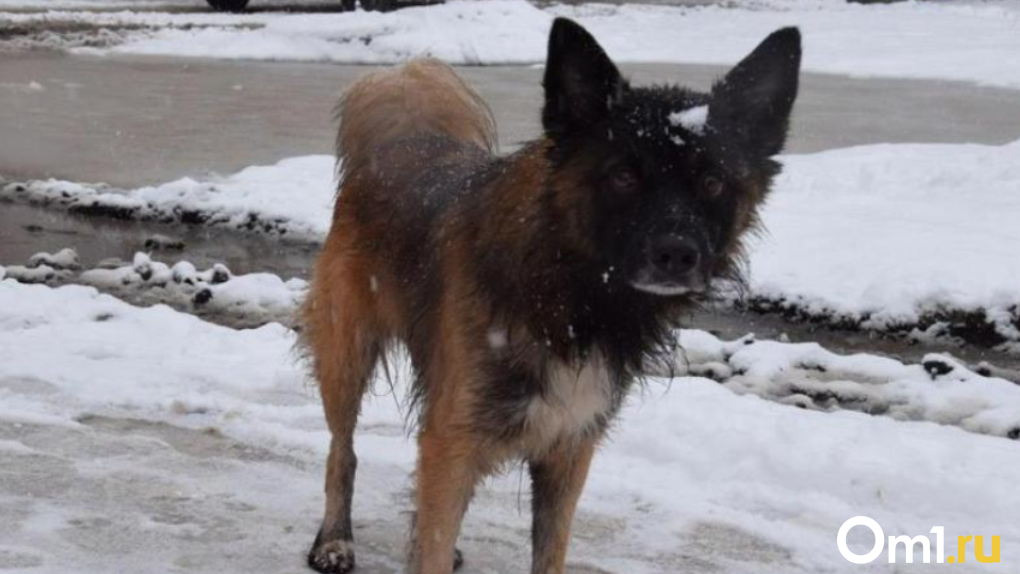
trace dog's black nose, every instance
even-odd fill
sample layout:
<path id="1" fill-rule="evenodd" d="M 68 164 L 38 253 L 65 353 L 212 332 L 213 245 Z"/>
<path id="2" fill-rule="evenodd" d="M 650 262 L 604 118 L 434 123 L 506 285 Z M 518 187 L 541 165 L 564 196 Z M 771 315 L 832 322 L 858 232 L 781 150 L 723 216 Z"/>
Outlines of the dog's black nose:
<path id="1" fill-rule="evenodd" d="M 674 235 L 661 235 L 652 240 L 648 255 L 651 266 L 660 274 L 665 277 L 682 278 L 696 269 L 700 262 L 700 250 L 695 243 L 685 238 Z"/>

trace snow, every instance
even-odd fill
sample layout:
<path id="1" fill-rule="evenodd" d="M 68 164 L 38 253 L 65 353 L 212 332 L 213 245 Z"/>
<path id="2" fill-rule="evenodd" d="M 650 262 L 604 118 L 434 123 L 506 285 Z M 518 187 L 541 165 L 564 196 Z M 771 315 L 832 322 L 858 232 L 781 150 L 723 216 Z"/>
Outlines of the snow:
<path id="1" fill-rule="evenodd" d="M 791 344 L 773 341 L 754 341 L 753 337 L 729 342 L 721 341 L 705 332 L 685 330 L 678 337 L 684 349 L 679 358 L 679 372 L 712 378 L 738 394 L 750 394 L 807 409 L 826 410 L 844 409 L 891 417 L 897 420 L 926 420 L 960 427 L 969 431 L 1006 437 L 1020 435 L 1020 386 L 1008 381 L 977 375 L 951 357 L 935 354 L 927 355 L 919 365 L 905 365 L 896 360 L 863 354 L 844 356 L 834 354 L 814 343 Z"/>
<path id="2" fill-rule="evenodd" d="M 201 181 L 187 178 L 152 187 L 145 187 L 124 192 L 104 185 L 88 185 L 56 180 L 37 181 L 26 184 L 10 184 L 0 187 L 0 197 L 23 198 L 39 203 L 62 205 L 74 210 L 106 210 L 139 219 L 181 222 L 198 220 L 207 225 L 272 232 L 286 233 L 300 238 L 320 238 L 328 231 L 333 193 L 334 158 L 321 155 L 286 159 L 272 166 L 250 167 L 230 176 Z"/>
<path id="3" fill-rule="evenodd" d="M 10 265 L 6 267 L 2 276 L 27 283 L 44 283 L 69 274 L 44 264 L 34 266 L 30 266 Z"/>
<path id="4" fill-rule="evenodd" d="M 69 247 L 54 253 L 39 252 L 30 257 L 26 265 L 10 265 L 5 268 L 0 267 L 0 280 L 6 277 L 27 283 L 45 283 L 53 281 L 67 279 L 72 275 L 72 271 L 81 268 L 77 252 Z"/>
<path id="5" fill-rule="evenodd" d="M 785 167 L 762 214 L 767 233 L 751 245 L 748 296 L 758 307 L 786 309 L 836 323 L 883 331 L 922 323 L 922 330 L 943 321 L 940 317 L 953 311 L 982 315 L 1003 341 L 1020 341 L 1018 307 L 1020 300 L 1020 273 L 1015 251 L 1020 240 L 1020 141 L 1001 146 L 946 144 L 887 144 L 780 157 Z M 183 180 L 125 192 L 53 180 L 0 187 L 0 197 L 62 204 L 74 209 L 102 206 L 137 210 L 136 217 L 180 220 L 183 214 L 197 214 L 209 224 L 272 232 L 319 242 L 329 230 L 334 196 L 334 159 L 328 155 L 287 159 L 275 165 L 248 168 L 232 176 L 206 181 Z"/>
<path id="6" fill-rule="evenodd" d="M 52 288 L 6 281 L 0 283 L 0 460 L 5 461 L 5 508 L 12 508 L 0 547 L 0 564 L 16 556 L 56 573 L 75 563 L 82 572 L 163 572 L 197 552 L 202 558 L 191 571 L 248 572 L 254 563 L 275 571 L 298 569 L 317 524 L 327 435 L 317 400 L 294 349 L 294 333 L 276 324 L 236 332 L 163 307 L 135 308 L 83 286 Z M 869 385 L 889 387 L 888 396 L 915 397 L 923 384 L 935 387 L 925 400 L 952 408 L 952 389 L 970 385 L 969 400 L 986 403 L 985 411 L 1017 406 L 1020 387 L 992 379 L 932 379 L 924 370 L 869 356 L 839 357 L 815 348 L 768 342 L 720 341 L 705 332 L 686 331 L 680 336 L 691 361 L 727 362 L 743 370 L 742 385 L 717 383 L 703 378 L 652 379 L 630 399 L 612 436 L 599 454 L 581 504 L 572 559 L 602 570 L 643 574 L 689 571 L 814 573 L 857 571 L 836 553 L 834 534 L 845 519 L 862 514 L 874 518 L 891 534 L 925 534 L 935 525 L 946 526 L 946 534 L 1001 535 L 1004 563 L 974 566 L 981 572 L 1010 572 L 1009 549 L 1020 543 L 1014 512 L 1020 501 L 1016 442 L 947 426 L 842 410 L 822 413 L 736 393 L 770 381 L 808 359 L 833 368 L 831 386 L 842 389 L 839 376 L 875 377 Z M 359 562 L 384 572 L 398 569 L 415 449 L 403 430 L 404 415 L 383 379 L 366 405 L 356 440 L 360 461 L 354 521 L 360 525 Z M 474 571 L 506 571 L 527 557 L 527 504 L 520 503 L 520 477 L 515 473 L 490 481 L 478 494 L 465 527 L 464 550 Z M 869 572 L 896 572 L 895 567 L 878 561 Z M 860 551 L 871 542 L 851 536 L 851 546 Z M 140 542 L 152 534 L 160 538 L 155 548 Z M 399 396 L 408 376 L 402 373 L 395 382 Z M 94 540 L 89 544 L 70 543 L 69 536 Z"/>
<path id="7" fill-rule="evenodd" d="M 667 117 L 672 125 L 681 127 L 696 134 L 703 134 L 707 126 L 709 114 L 709 106 L 703 105 L 672 113 Z"/>
<path id="8" fill-rule="evenodd" d="M 236 328 L 251 328 L 274 322 L 289 326 L 295 324 L 300 304 L 306 294 L 308 282 L 300 278 L 284 279 L 271 273 L 253 273 L 235 276 L 225 265 L 218 263 L 205 270 L 198 270 L 194 264 L 185 260 L 169 263 L 153 260 L 148 253 L 137 252 L 130 263 L 114 257 L 103 261 L 94 268 L 82 270 L 74 249 L 66 248 L 54 254 L 40 253 L 31 257 L 29 265 L 0 267 L 0 281 L 5 277 L 23 283 L 56 286 L 70 284 L 87 285 L 136 305 L 148 306 L 162 304 L 216 323 Z"/>
<path id="9" fill-rule="evenodd" d="M 78 255 L 74 249 L 69 248 L 65 248 L 55 253 L 49 253 L 43 252 L 35 254 L 29 259 L 28 266 L 33 268 L 41 265 L 45 265 L 57 269 L 75 269 L 80 267 L 80 263 Z"/>
<path id="10" fill-rule="evenodd" d="M 1002 337 L 1016 341 L 1016 305 L 1020 304 L 1020 267 L 1016 263 L 1016 246 L 1020 244 L 1020 141 L 1002 146 L 958 145 L 876 145 L 783 158 L 784 170 L 762 216 L 769 234 L 753 249 L 750 265 L 751 295 L 838 320 L 863 321 L 865 326 L 878 329 L 916 322 L 922 315 L 947 310 L 975 311 L 983 309 Z"/>
<path id="11" fill-rule="evenodd" d="M 803 29 L 805 45 L 804 69 L 808 71 L 868 76 L 953 79 L 997 86 L 1020 87 L 1020 60 L 1003 56 L 1020 52 L 1020 12 L 1004 3 L 944 2 L 911 2 L 866 6 L 838 1 L 744 1 L 704 7 L 592 4 L 537 7 L 523 0 L 493 0 L 484 2 L 455 1 L 439 6 L 411 8 L 387 14 L 362 12 L 322 14 L 264 13 L 236 15 L 206 13 L 102 12 L 50 11 L 46 13 L 11 13 L 0 15 L 0 22 L 22 25 L 47 21 L 77 21 L 114 27 L 106 48 L 79 48 L 83 51 L 270 60 L 331 61 L 349 63 L 392 63 L 427 54 L 458 64 L 533 64 L 544 62 L 547 31 L 554 16 L 569 16 L 588 27 L 617 61 L 698 63 L 733 65 L 772 30 L 793 24 Z M 74 4 L 53 4 L 73 10 Z"/>
<path id="12" fill-rule="evenodd" d="M 162 303 L 216 322 L 236 327 L 252 327 L 274 322 L 292 326 L 307 289 L 307 282 L 298 278 L 286 280 L 270 273 L 257 273 L 235 276 L 221 263 L 201 272 L 189 261 L 180 261 L 172 265 L 152 260 L 146 253 L 137 253 L 132 263 L 110 268 L 90 269 L 80 274 L 74 282 L 95 287 L 104 292 L 138 303 L 151 304 Z"/>

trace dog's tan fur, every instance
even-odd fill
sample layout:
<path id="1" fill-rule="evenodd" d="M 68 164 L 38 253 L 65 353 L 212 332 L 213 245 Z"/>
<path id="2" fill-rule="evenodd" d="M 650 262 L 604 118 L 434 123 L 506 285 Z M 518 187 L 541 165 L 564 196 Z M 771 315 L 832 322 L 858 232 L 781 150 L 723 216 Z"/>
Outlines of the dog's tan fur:
<path id="1" fill-rule="evenodd" d="M 374 151 L 414 134 L 448 135 L 460 141 L 473 143 L 483 150 L 494 153 L 498 144 L 495 121 L 486 103 L 450 67 L 435 59 L 423 58 L 414 60 L 399 68 L 380 71 L 361 78 L 347 91 L 340 103 L 343 118 L 338 138 L 338 149 L 343 152 L 344 168 L 351 173 L 363 171 L 367 166 L 362 162 L 371 161 Z"/>

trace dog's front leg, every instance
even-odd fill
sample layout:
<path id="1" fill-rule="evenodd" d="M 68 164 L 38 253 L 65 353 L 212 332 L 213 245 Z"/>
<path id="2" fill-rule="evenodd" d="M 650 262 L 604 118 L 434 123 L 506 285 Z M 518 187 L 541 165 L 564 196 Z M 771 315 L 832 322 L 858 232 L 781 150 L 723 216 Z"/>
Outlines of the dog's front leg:
<path id="1" fill-rule="evenodd" d="M 412 574 L 452 574 L 457 560 L 456 543 L 463 518 L 480 476 L 476 444 L 470 437 L 447 429 L 426 428 L 419 439 L 419 462 L 417 471 L 416 512 L 409 570 Z"/>
<path id="2" fill-rule="evenodd" d="M 532 535 L 533 551 L 532 574 L 563 574 L 570 537 L 571 525 L 578 501 L 584 486 L 597 443 L 595 437 L 565 441 L 540 458 L 529 462 L 532 481 L 533 511 L 533 524 Z"/>

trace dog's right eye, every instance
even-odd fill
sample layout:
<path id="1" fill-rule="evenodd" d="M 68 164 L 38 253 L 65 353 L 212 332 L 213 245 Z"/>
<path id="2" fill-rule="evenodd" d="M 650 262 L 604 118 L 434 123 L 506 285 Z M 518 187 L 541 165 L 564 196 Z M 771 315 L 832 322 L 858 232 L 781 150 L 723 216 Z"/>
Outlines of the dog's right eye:
<path id="1" fill-rule="evenodd" d="M 623 168 L 613 171 L 609 176 L 609 185 L 616 193 L 627 194 L 632 193 L 637 190 L 640 182 L 638 176 L 630 169 Z"/>

